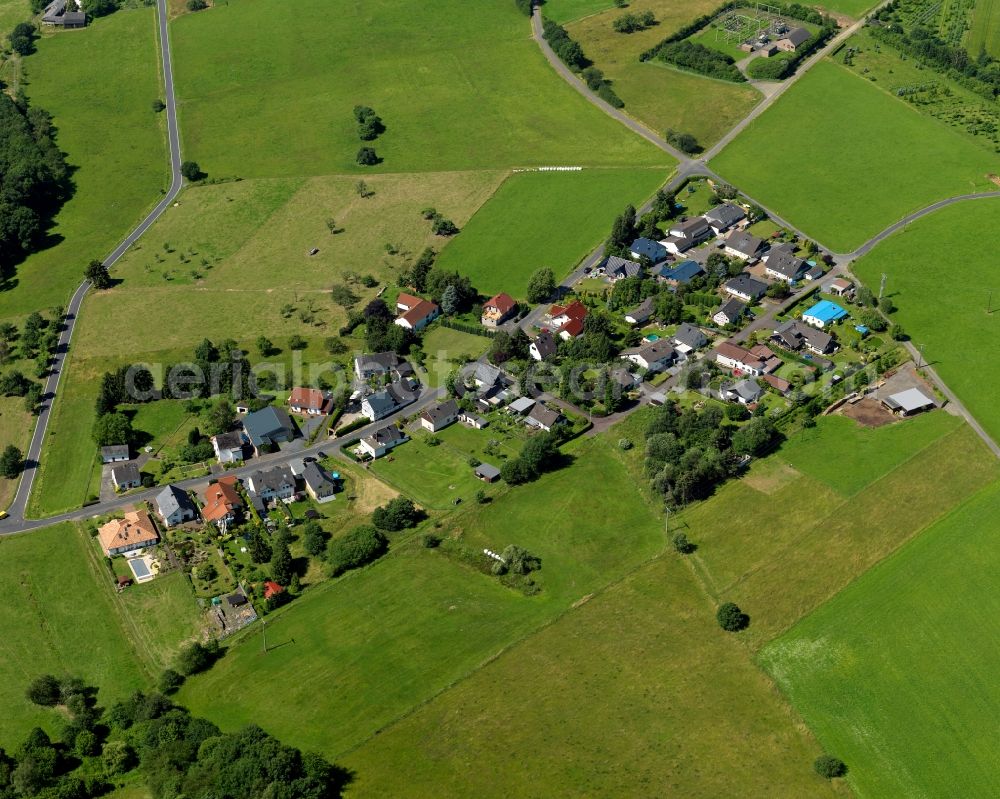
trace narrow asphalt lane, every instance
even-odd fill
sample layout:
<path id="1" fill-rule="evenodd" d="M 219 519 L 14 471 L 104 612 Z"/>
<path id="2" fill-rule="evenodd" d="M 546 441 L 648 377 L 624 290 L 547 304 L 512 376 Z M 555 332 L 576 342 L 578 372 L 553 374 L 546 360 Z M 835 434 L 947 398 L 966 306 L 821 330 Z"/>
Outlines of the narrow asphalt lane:
<path id="1" fill-rule="evenodd" d="M 45 383 L 40 411 L 25 458 L 25 465 L 13 500 L 8 510 L 9 518 L 4 521 L 3 530 L 23 522 L 31 492 L 37 475 L 51 413 L 69 352 L 69 347 L 83 300 L 91 284 L 85 280 L 75 291 L 67 308 L 56 352 L 52 359 L 49 375 Z M 156 206 L 103 262 L 110 268 L 162 214 L 172 203 L 183 186 L 183 178 L 180 171 L 180 148 L 168 29 L 166 0 L 157 0 L 158 27 L 161 46 L 161 66 L 164 80 L 171 179 L 170 187 Z"/>

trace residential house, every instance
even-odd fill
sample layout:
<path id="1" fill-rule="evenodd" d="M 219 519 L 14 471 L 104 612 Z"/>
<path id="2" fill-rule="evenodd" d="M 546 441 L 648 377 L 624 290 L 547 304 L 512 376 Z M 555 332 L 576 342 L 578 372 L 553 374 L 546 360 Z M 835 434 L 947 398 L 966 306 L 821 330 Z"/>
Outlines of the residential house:
<path id="1" fill-rule="evenodd" d="M 757 260 L 763 251 L 764 243 L 762 239 L 749 233 L 745 230 L 734 230 L 726 237 L 724 249 L 725 254 L 749 262 Z"/>
<path id="2" fill-rule="evenodd" d="M 427 408 L 420 416 L 421 425 L 427 430 L 431 432 L 437 432 L 458 420 L 459 412 L 458 406 L 454 399 L 450 399 L 442 403 Z"/>
<path id="3" fill-rule="evenodd" d="M 837 347 L 833 337 L 829 334 L 805 324 L 798 320 L 790 320 L 780 325 L 776 328 L 772 337 L 779 345 L 793 351 L 805 348 L 816 354 L 823 355 L 835 351 Z"/>
<path id="4" fill-rule="evenodd" d="M 332 477 L 314 461 L 308 461 L 302 475 L 302 479 L 307 493 L 316 501 L 323 501 L 333 497 L 337 486 Z"/>
<path id="5" fill-rule="evenodd" d="M 625 349 L 619 355 L 620 359 L 629 361 L 648 371 L 657 372 L 667 368 L 676 360 L 677 353 L 671 343 L 666 339 L 659 339 L 651 342 L 644 342 L 636 347 Z"/>
<path id="6" fill-rule="evenodd" d="M 536 403 L 525 417 L 525 421 L 528 425 L 547 432 L 551 431 L 553 427 L 565 420 L 561 413 L 548 407 L 541 403 Z"/>
<path id="7" fill-rule="evenodd" d="M 735 299 L 729 299 L 713 314 L 712 321 L 719 325 L 723 326 L 736 323 L 745 313 L 747 307 L 745 303 Z"/>
<path id="8" fill-rule="evenodd" d="M 395 324 L 413 332 L 417 332 L 425 328 L 428 324 L 439 316 L 440 310 L 438 304 L 425 300 L 421 300 L 417 304 L 407 310 L 395 319 Z"/>
<path id="9" fill-rule="evenodd" d="M 608 374 L 608 378 L 614 386 L 623 393 L 632 391 L 643 381 L 640 377 L 630 372 L 625 368 L 618 368 L 610 370 Z"/>
<path id="10" fill-rule="evenodd" d="M 476 477 L 485 482 L 492 483 L 500 479 L 501 471 L 490 464 L 482 463 L 475 468 Z"/>
<path id="11" fill-rule="evenodd" d="M 286 500 L 292 498 L 296 491 L 296 482 L 295 477 L 287 465 L 280 464 L 270 468 L 254 471 L 247 479 L 247 486 L 249 491 L 265 502 L 275 499 Z"/>
<path id="12" fill-rule="evenodd" d="M 680 324 L 673 335 L 670 340 L 678 352 L 684 355 L 702 348 L 707 345 L 708 340 L 704 333 L 698 328 L 686 322 Z"/>
<path id="13" fill-rule="evenodd" d="M 673 241 L 676 247 L 678 242 L 683 242 L 683 248 L 675 250 L 678 254 L 712 237 L 712 229 L 704 217 L 692 217 L 680 222 L 673 222 L 668 231 L 669 235 L 667 242 Z M 666 244 L 667 249 L 671 250 L 671 244 Z"/>
<path id="14" fill-rule="evenodd" d="M 156 495 L 155 500 L 157 511 L 165 526 L 169 528 L 197 518 L 197 509 L 189 496 L 186 492 L 174 485 L 169 485 Z"/>
<path id="15" fill-rule="evenodd" d="M 543 329 L 529 345 L 529 354 L 532 359 L 540 362 L 548 359 L 555 355 L 557 349 L 557 345 L 555 339 L 551 333 Z"/>
<path id="16" fill-rule="evenodd" d="M 325 392 L 318 389 L 301 387 L 297 387 L 292 389 L 289 399 L 289 404 L 291 411 L 305 415 L 318 416 L 324 416 L 330 414 L 333 410 L 334 405 L 333 396 L 330 392 Z"/>
<path id="17" fill-rule="evenodd" d="M 101 447 L 101 453 L 102 463 L 106 464 L 127 461 L 129 460 L 130 451 L 128 445 L 113 445 Z"/>
<path id="18" fill-rule="evenodd" d="M 111 472 L 111 480 L 116 490 L 121 491 L 137 488 L 141 485 L 141 476 L 138 468 L 136 464 L 132 462 L 125 462 L 117 466 L 112 467 Z"/>
<path id="19" fill-rule="evenodd" d="M 705 270 L 698 262 L 689 259 L 670 266 L 664 264 L 657 268 L 653 273 L 657 280 L 672 286 L 685 285 L 698 276 L 704 274 Z"/>
<path id="20" fill-rule="evenodd" d="M 853 293 L 854 285 L 852 281 L 844 278 L 836 278 L 831 281 L 828 288 L 830 293 L 834 294 L 841 297 L 849 296 Z"/>
<path id="21" fill-rule="evenodd" d="M 633 325 L 642 325 L 648 322 L 654 316 L 654 297 L 646 297 L 640 305 L 626 313 L 624 317 L 625 321 Z"/>
<path id="22" fill-rule="evenodd" d="M 549 311 L 550 325 L 555 332 L 562 340 L 569 340 L 582 334 L 584 327 L 584 322 L 588 313 L 588 309 L 579 300 L 575 300 L 568 305 L 552 305 Z"/>
<path id="23" fill-rule="evenodd" d="M 616 256 L 609 256 L 603 268 L 603 273 L 610 282 L 615 282 L 625 278 L 642 276 L 643 268 L 639 263 Z"/>
<path id="24" fill-rule="evenodd" d="M 797 27 L 790 30 L 781 38 L 776 41 L 775 45 L 779 50 L 792 53 L 812 38 L 812 33 L 807 29 L 803 27 Z"/>
<path id="25" fill-rule="evenodd" d="M 924 410 L 936 408 L 936 402 L 918 388 L 911 388 L 892 395 L 882 401 L 882 405 L 892 412 L 902 416 L 908 416 Z"/>
<path id="26" fill-rule="evenodd" d="M 511 413 L 517 415 L 523 415 L 529 411 L 535 406 L 536 402 L 535 400 L 529 397 L 521 397 L 511 402 L 507 409 Z"/>
<path id="27" fill-rule="evenodd" d="M 827 300 L 822 300 L 803 313 L 802 320 L 806 323 L 817 328 L 822 329 L 839 321 L 847 317 L 848 315 L 847 311 L 838 305 Z"/>
<path id="28" fill-rule="evenodd" d="M 408 436 L 395 425 L 389 425 L 375 431 L 361 439 L 359 446 L 360 451 L 373 459 L 381 457 L 397 446 L 409 440 Z"/>
<path id="29" fill-rule="evenodd" d="M 244 460 L 244 447 L 247 442 L 245 435 L 239 431 L 231 431 L 211 437 L 211 441 L 215 455 L 219 463 L 236 463 Z"/>
<path id="30" fill-rule="evenodd" d="M 481 325 L 490 328 L 495 328 L 502 324 L 516 314 L 518 307 L 517 302 L 506 293 L 500 293 L 487 300 L 483 305 L 481 317 Z"/>
<path id="31" fill-rule="evenodd" d="M 809 281 L 818 279 L 824 275 L 824 269 L 822 265 L 816 264 L 808 269 L 803 275 L 803 279 Z"/>
<path id="32" fill-rule="evenodd" d="M 764 391 L 758 382 L 751 378 L 746 378 L 734 384 L 723 388 L 721 393 L 726 400 L 738 402 L 744 405 L 751 405 L 758 402 Z"/>
<path id="33" fill-rule="evenodd" d="M 465 411 L 461 411 L 457 419 L 462 423 L 474 429 L 482 429 L 488 426 L 490 420 L 471 412 Z"/>
<path id="34" fill-rule="evenodd" d="M 242 497 L 236 488 L 236 476 L 229 475 L 221 478 L 217 481 L 208 485 L 204 491 L 203 500 L 202 516 L 207 522 L 211 522 L 221 527 L 236 523 L 239 519 L 244 506 Z"/>
<path id="35" fill-rule="evenodd" d="M 375 376 L 388 375 L 396 370 L 403 362 L 395 352 L 388 351 L 380 353 L 359 355 L 354 360 L 354 371 L 359 380 L 366 381 Z"/>
<path id="36" fill-rule="evenodd" d="M 277 449 L 279 443 L 291 441 L 295 436 L 297 431 L 295 426 L 285 409 L 267 406 L 260 410 L 250 413 L 243 418 L 243 428 L 256 456 Z"/>
<path id="37" fill-rule="evenodd" d="M 159 535 L 152 520 L 146 511 L 142 510 L 124 512 L 122 519 L 113 519 L 99 528 L 98 533 L 98 538 L 104 553 L 108 557 L 154 545 L 159 542 Z"/>
<path id="38" fill-rule="evenodd" d="M 757 345 L 749 350 L 727 341 L 719 343 L 714 351 L 716 364 L 736 372 L 759 376 L 773 372 L 779 368 L 782 362 L 770 349 L 763 345 Z"/>
<path id="39" fill-rule="evenodd" d="M 477 361 L 468 365 L 472 366 L 471 372 L 466 368 L 468 373 L 464 376 L 472 381 L 477 388 L 484 388 L 488 389 L 498 385 L 502 382 L 503 376 L 502 371 L 497 367 L 488 363 Z"/>
<path id="40" fill-rule="evenodd" d="M 397 295 L 396 304 L 396 309 L 398 313 L 404 313 L 411 310 L 416 307 L 421 303 L 425 301 L 423 298 L 403 292 L 401 292 Z"/>
<path id="41" fill-rule="evenodd" d="M 75 10 L 79 7 L 75 2 L 64 0 L 53 0 L 44 8 L 42 19 L 43 24 L 59 26 L 66 28 L 80 28 L 86 26 L 86 15 L 83 11 Z"/>
<path id="42" fill-rule="evenodd" d="M 727 202 L 711 210 L 704 214 L 704 219 L 717 237 L 725 232 L 746 218 L 746 212 L 740 206 Z"/>
<path id="43" fill-rule="evenodd" d="M 783 396 L 787 396 L 792 390 L 792 385 L 789 381 L 772 374 L 763 374 L 760 379 L 766 383 L 780 394 Z"/>
<path id="44" fill-rule="evenodd" d="M 649 238 L 641 237 L 633 241 L 629 248 L 632 257 L 636 259 L 648 258 L 651 263 L 655 264 L 667 259 L 667 250 L 664 245 Z"/>
<path id="45" fill-rule="evenodd" d="M 418 393 L 410 388 L 403 381 L 393 383 L 381 390 L 367 396 L 362 400 L 361 413 L 371 421 L 377 421 L 414 402 L 418 398 Z"/>
<path id="46" fill-rule="evenodd" d="M 767 284 L 754 278 L 745 272 L 727 281 L 723 286 L 724 290 L 731 295 L 740 299 L 746 302 L 751 302 L 759 300 L 765 293 L 767 288 Z"/>
<path id="47" fill-rule="evenodd" d="M 794 246 L 786 244 L 771 248 L 763 258 L 765 265 L 765 273 L 770 277 L 790 282 L 796 280 L 806 268 L 806 262 L 794 255 Z"/>
<path id="48" fill-rule="evenodd" d="M 69 11 L 62 15 L 62 27 L 67 29 L 76 28 L 82 28 L 86 26 L 86 13 L 81 11 Z"/>

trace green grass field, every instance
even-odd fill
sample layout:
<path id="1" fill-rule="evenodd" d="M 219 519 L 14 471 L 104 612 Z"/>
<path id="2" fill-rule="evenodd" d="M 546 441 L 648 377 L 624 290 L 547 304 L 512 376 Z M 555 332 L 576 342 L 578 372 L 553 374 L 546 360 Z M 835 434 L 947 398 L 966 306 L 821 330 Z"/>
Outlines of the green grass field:
<path id="1" fill-rule="evenodd" d="M 625 103 L 624 111 L 662 135 L 668 127 L 693 134 L 703 148 L 711 145 L 750 111 L 761 98 L 759 92 L 748 86 L 710 79 L 653 62 L 640 63 L 638 55 L 697 17 L 713 10 L 718 4 L 709 0 L 678 4 L 668 0 L 633 0 L 625 11 L 614 7 L 566 26 L 571 36 L 579 42 L 585 53 L 612 81 L 614 90 Z M 641 12 L 651 9 L 659 23 L 646 31 L 626 35 L 615 32 L 612 27 L 614 19 L 626 12 Z"/>
<path id="2" fill-rule="evenodd" d="M 490 346 L 490 339 L 480 336 L 437 325 L 424 334 L 421 347 L 427 357 L 424 367 L 428 373 L 430 384 L 434 386 L 444 385 L 449 374 L 464 363 L 475 360 L 483 354 Z"/>
<path id="3" fill-rule="evenodd" d="M 546 17 L 562 24 L 615 7 L 613 0 L 548 0 L 544 4 L 543 12 Z"/>
<path id="4" fill-rule="evenodd" d="M 817 65 L 733 142 L 711 164 L 728 179 L 834 251 L 848 251 L 908 213 L 948 196 L 995 188 L 984 176 L 1000 170 L 1000 160 L 943 124 L 926 117 L 837 64 L 826 62 Z"/>
<path id="5" fill-rule="evenodd" d="M 26 452 L 30 440 L 34 419 L 31 414 L 24 410 L 24 400 L 19 397 L 2 397 L 0 401 L 0 448 L 4 448 L 10 444 L 17 446 L 22 452 Z M 0 478 L 0 508 L 6 508 L 13 498 L 18 481 Z"/>
<path id="6" fill-rule="evenodd" d="M 818 10 L 827 13 L 835 15 L 840 14 L 845 15 L 854 19 L 860 19 L 866 12 L 878 4 L 872 0 L 830 0 L 817 6 Z"/>
<path id="7" fill-rule="evenodd" d="M 1000 379 L 1000 371 L 988 353 L 1000 327 L 1000 315 L 986 312 L 992 290 L 996 299 L 993 308 L 1000 304 L 1000 286 L 989 279 L 988 254 L 997 247 L 998 235 L 993 221 L 1000 210 L 1000 200 L 987 199 L 963 203 L 941 210 L 919 221 L 882 243 L 852 267 L 864 282 L 877 290 L 883 272 L 888 275 L 887 294 L 898 309 L 893 316 L 918 346 L 922 345 L 927 360 L 994 439 L 1000 438 L 1000 412 L 990 390 Z M 946 251 L 951 277 L 942 281 L 937 267 L 940 261 L 926 258 L 929 246 Z"/>
<path id="8" fill-rule="evenodd" d="M 999 665 L 995 644 L 1000 604 L 995 587 L 1000 570 L 1000 484 L 994 483 L 860 579 L 763 651 L 760 659 L 830 752 L 844 760 L 850 768 L 848 779 L 858 797 L 909 796 L 990 796 L 1000 778 L 991 735 L 1000 706 L 1000 696 L 994 676 Z"/>
<path id="9" fill-rule="evenodd" d="M 0 744 L 8 748 L 21 741 L 29 728 L 39 724 L 54 733 L 57 715 L 30 704 L 23 695 L 27 683 L 40 673 L 73 674 L 101 688 L 100 703 L 105 706 L 146 684 L 147 676 L 132 650 L 115 611 L 109 572 L 100 572 L 86 549 L 92 545 L 71 524 L 60 525 L 0 541 L 0 572 L 5 590 L 5 600 L 0 608 L 0 628 L 4 629 L 3 657 L 0 661 L 0 698 L 5 709 L 0 724 Z"/>
<path id="10" fill-rule="evenodd" d="M 28 0 L 0 0 L 0 36 L 3 37 L 5 47 L 7 43 L 6 38 L 16 24 L 29 20 L 31 17 L 31 9 Z"/>
<path id="11" fill-rule="evenodd" d="M 242 0 L 178 18 L 172 25 L 177 79 L 186 154 L 212 176 L 291 176 L 339 173 L 427 171 L 541 165 L 663 165 L 670 159 L 592 106 L 555 75 L 530 37 L 529 21 L 508 0 L 484 0 L 473 7 L 462 0 L 444 0 L 431 6 L 411 0 L 382 0 L 339 8 L 336 26 L 318 26 L 309 14 L 295 14 L 266 0 Z M 355 156 L 360 145 L 351 109 L 359 103 L 375 108 L 388 129 L 374 144 L 385 164 L 374 169 L 357 167 Z"/>
<path id="12" fill-rule="evenodd" d="M 559 281 L 567 274 L 606 237 L 614 218 L 630 203 L 638 207 L 666 180 L 663 170 L 588 170 L 580 172 L 529 172 L 512 175 L 468 223 L 463 231 L 444 249 L 438 262 L 440 266 L 467 274 L 478 289 L 488 295 L 501 291 L 523 299 L 531 273 L 541 267 L 551 267 Z"/>
<path id="13" fill-rule="evenodd" d="M 125 10 L 98 20 L 84 31 L 66 31 L 39 39 L 38 52 L 24 60 L 29 100 L 53 114 L 58 144 L 75 170 L 72 177 L 77 190 L 61 211 L 50 234 L 61 239 L 58 244 L 28 258 L 18 269 L 12 285 L 0 293 L 0 318 L 24 315 L 34 310 L 67 303 L 72 290 L 81 282 L 83 266 L 90 258 L 104 258 L 157 201 L 167 184 L 167 161 L 161 120 L 151 109 L 152 100 L 161 95 L 154 9 Z M 111 75 L 129 75 L 127 82 L 108 80 Z"/>
<path id="14" fill-rule="evenodd" d="M 1000 56 L 1000 4 L 995 0 L 977 0 L 974 7 L 972 18 L 972 26 L 967 35 L 967 47 L 970 53 L 975 56 L 983 49 L 993 56 Z"/>

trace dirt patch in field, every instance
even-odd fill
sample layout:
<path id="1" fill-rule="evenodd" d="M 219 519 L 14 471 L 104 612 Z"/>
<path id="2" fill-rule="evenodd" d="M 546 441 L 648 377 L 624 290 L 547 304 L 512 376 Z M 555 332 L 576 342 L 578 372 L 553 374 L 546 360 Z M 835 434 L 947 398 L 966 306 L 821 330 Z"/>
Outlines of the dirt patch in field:
<path id="1" fill-rule="evenodd" d="M 896 421 L 896 417 L 888 411 L 876 400 L 872 398 L 865 398 L 854 404 L 846 403 L 839 412 L 866 427 L 879 427 Z"/>
<path id="2" fill-rule="evenodd" d="M 746 485 L 762 493 L 770 495 L 775 493 L 802 475 L 798 471 L 788 464 L 776 459 L 759 462 L 743 479 Z"/>

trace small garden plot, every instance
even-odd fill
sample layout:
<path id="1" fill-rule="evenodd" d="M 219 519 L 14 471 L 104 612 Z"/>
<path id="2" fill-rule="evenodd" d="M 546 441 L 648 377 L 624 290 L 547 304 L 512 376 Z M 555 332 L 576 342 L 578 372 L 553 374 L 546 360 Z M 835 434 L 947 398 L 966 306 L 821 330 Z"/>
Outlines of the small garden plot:
<path id="1" fill-rule="evenodd" d="M 444 327 L 438 324 L 424 335 L 421 347 L 426 356 L 424 364 L 431 386 L 440 386 L 444 384 L 449 374 L 467 362 L 477 359 L 490 345 L 490 338 Z"/>

